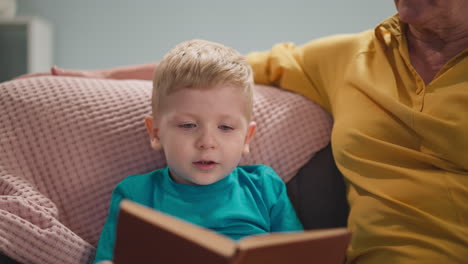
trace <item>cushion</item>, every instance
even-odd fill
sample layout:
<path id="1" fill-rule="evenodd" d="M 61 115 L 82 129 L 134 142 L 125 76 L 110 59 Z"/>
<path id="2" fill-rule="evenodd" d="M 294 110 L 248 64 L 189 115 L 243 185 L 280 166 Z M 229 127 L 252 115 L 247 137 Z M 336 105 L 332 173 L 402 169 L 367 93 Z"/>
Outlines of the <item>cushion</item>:
<path id="1" fill-rule="evenodd" d="M 151 82 L 135 80 L 108 80 L 50 76 L 16 80 L 0 84 L 0 252 L 23 263 L 89 263 L 93 260 L 95 247 L 106 218 L 111 193 L 115 185 L 128 175 L 148 172 L 165 166 L 163 153 L 151 149 L 144 125 L 144 116 L 150 113 Z M 319 106 L 299 95 L 275 88 L 256 85 L 254 96 L 254 119 L 258 125 L 257 133 L 251 144 L 251 154 L 242 159 L 241 164 L 267 164 L 274 168 L 285 182 L 289 181 L 314 154 L 328 144 L 332 125 L 330 116 Z"/>

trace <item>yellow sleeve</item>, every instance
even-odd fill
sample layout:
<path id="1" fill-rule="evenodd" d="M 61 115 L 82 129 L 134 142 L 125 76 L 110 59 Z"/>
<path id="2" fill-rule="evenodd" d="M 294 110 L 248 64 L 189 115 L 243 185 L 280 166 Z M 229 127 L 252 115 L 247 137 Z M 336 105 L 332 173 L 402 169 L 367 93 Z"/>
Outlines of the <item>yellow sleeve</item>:
<path id="1" fill-rule="evenodd" d="M 328 111 L 332 113 L 332 108 L 334 95 L 339 88 L 337 84 L 343 79 L 348 65 L 363 46 L 363 40 L 368 40 L 370 31 L 368 31 L 358 34 L 332 36 L 312 41 L 301 46 L 296 46 L 291 43 L 284 43 L 275 45 L 270 51 L 254 52 L 247 55 L 247 60 L 253 69 L 255 82 L 259 84 L 265 84 L 277 86 L 300 94 L 318 103 Z"/>

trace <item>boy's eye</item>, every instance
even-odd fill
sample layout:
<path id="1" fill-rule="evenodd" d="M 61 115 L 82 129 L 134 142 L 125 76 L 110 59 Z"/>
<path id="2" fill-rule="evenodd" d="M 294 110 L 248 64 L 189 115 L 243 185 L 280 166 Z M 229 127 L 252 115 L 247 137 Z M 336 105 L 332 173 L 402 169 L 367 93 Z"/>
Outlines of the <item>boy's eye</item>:
<path id="1" fill-rule="evenodd" d="M 190 128 L 195 128 L 196 126 L 196 124 L 190 123 L 186 123 L 178 125 L 178 127 L 183 128 L 189 129 Z"/>
<path id="2" fill-rule="evenodd" d="M 225 125 L 221 125 L 217 127 L 219 128 L 219 129 L 227 131 L 232 130 L 235 128 Z"/>

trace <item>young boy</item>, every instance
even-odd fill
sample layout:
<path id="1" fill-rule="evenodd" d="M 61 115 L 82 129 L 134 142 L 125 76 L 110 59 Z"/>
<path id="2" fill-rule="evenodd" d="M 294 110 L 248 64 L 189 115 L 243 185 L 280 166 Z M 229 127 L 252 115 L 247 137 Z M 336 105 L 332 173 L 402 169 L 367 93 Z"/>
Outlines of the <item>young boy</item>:
<path id="1" fill-rule="evenodd" d="M 142 175 L 134 175 L 126 178 L 116 186 L 112 195 L 109 215 L 99 240 L 95 262 L 112 259 L 119 205 L 120 201 L 125 198 L 218 232 L 236 240 L 249 235 L 282 231 L 294 231 L 303 229 L 288 198 L 284 183 L 271 168 L 263 165 L 238 166 L 241 156 L 249 152 L 249 145 L 257 126 L 251 119 L 252 113 L 253 81 L 251 68 L 240 54 L 234 50 L 219 44 L 200 40 L 192 40 L 178 45 L 167 54 L 156 68 L 153 79 L 152 116 L 145 119 L 152 147 L 157 150 L 163 149 L 168 167 Z"/>

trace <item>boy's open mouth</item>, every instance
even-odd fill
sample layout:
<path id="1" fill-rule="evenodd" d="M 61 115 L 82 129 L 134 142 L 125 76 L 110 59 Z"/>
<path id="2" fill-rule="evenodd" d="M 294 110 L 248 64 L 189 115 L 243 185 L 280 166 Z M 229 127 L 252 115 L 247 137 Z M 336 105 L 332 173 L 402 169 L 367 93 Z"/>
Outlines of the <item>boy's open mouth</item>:
<path id="1" fill-rule="evenodd" d="M 209 170 L 215 167 L 218 163 L 214 161 L 204 160 L 199 160 L 201 161 L 196 161 L 192 163 L 198 168 L 202 170 Z"/>
<path id="2" fill-rule="evenodd" d="M 210 164 L 216 164 L 216 162 L 212 161 L 197 161 L 195 162 L 194 163 L 205 165 Z"/>

